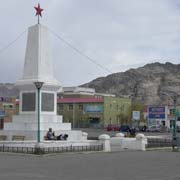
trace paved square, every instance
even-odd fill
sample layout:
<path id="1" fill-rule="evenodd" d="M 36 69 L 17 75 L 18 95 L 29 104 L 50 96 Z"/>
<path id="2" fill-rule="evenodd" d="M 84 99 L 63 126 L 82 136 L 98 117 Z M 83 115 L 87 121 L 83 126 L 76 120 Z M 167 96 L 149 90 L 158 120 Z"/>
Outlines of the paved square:
<path id="1" fill-rule="evenodd" d="M 65 154 L 54 155 L 46 156 L 24 155 L 10 155 L 0 154 L 0 180 L 27 180 L 31 179 L 38 180 L 81 180 L 180 180 L 180 173 L 179 169 L 180 165 L 180 153 L 176 152 L 164 152 L 150 151 L 148 152 L 129 152 L 107 153 Z"/>

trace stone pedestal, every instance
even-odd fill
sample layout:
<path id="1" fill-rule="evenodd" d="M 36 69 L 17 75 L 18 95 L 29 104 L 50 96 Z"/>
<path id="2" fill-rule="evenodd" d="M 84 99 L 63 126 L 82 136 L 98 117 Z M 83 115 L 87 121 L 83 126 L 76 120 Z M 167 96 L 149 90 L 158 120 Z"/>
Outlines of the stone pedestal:
<path id="1" fill-rule="evenodd" d="M 11 140 L 13 135 L 18 135 L 25 136 L 25 140 L 33 140 L 37 139 L 37 128 L 38 126 L 37 121 L 38 123 L 37 115 L 16 115 L 18 116 L 13 116 L 13 122 L 11 123 L 5 123 L 4 130 L 4 132 L 7 136 L 7 140 Z M 63 123 L 62 120 L 62 116 L 50 115 L 41 115 L 40 118 L 40 137 L 41 141 L 44 140 L 44 136 L 45 136 L 49 128 L 52 128 L 55 132 L 58 136 L 60 132 L 69 131 L 71 130 L 71 124 L 69 123 Z"/>
<path id="2" fill-rule="evenodd" d="M 99 139 L 102 144 L 103 142 L 103 151 L 106 152 L 111 152 L 111 147 L 110 140 L 110 136 L 106 134 L 103 134 L 99 136 Z"/>

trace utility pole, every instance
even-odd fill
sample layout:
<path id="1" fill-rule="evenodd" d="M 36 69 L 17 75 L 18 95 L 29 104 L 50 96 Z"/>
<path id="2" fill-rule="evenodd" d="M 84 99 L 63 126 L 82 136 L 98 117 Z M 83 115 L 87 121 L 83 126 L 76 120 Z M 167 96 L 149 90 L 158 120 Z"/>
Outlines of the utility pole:
<path id="1" fill-rule="evenodd" d="M 75 128 L 75 102 L 73 100 L 73 128 Z"/>
<path id="2" fill-rule="evenodd" d="M 37 142 L 40 143 L 40 111 L 41 113 L 40 106 L 40 90 L 42 87 L 44 83 L 45 82 L 41 82 L 37 81 L 38 82 L 34 82 L 34 84 L 37 89 L 37 100 L 38 98 L 37 104 L 37 108 L 38 120 L 37 125 L 38 123 L 38 127 L 37 130 L 38 128 L 37 135 Z"/>
<path id="3" fill-rule="evenodd" d="M 176 144 L 177 146 L 177 142 L 176 131 L 176 97 L 175 95 L 173 100 L 174 104 L 174 107 L 173 112 L 174 110 L 174 115 L 173 128 L 173 132 L 172 141 L 172 145 L 173 151 Z"/>

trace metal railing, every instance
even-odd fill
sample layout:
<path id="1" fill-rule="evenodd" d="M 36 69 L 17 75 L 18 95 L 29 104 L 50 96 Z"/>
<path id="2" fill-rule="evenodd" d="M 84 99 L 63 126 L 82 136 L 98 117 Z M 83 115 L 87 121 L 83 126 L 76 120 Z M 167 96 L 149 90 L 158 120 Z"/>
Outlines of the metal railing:
<path id="1" fill-rule="evenodd" d="M 4 145 L 0 146 L 0 152 L 7 152 L 18 153 L 35 154 L 46 154 L 53 153 L 76 152 L 93 151 L 102 151 L 103 149 L 103 144 L 94 145 L 82 146 L 70 146 L 52 147 L 39 147 L 41 148 L 33 147 L 21 147 L 9 146 L 2 144 Z"/>
<path id="2" fill-rule="evenodd" d="M 175 136 L 177 137 L 173 137 L 172 143 L 172 147 L 174 151 L 176 146 L 179 151 L 180 145 L 180 136 Z"/>
<path id="3" fill-rule="evenodd" d="M 179 147 L 180 149 L 180 137 L 179 136 L 175 137 L 177 138 L 176 144 L 178 149 Z"/>
<path id="4" fill-rule="evenodd" d="M 148 138 L 147 140 L 147 144 L 146 148 L 152 148 L 167 147 L 172 147 L 172 139 L 168 138 Z"/>

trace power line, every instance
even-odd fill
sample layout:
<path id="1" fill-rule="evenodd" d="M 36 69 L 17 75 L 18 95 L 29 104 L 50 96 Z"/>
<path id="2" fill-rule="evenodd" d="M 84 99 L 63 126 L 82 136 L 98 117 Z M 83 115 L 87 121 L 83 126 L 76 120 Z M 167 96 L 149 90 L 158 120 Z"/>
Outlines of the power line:
<path id="1" fill-rule="evenodd" d="M 108 73 L 112 73 L 109 69 L 96 62 L 96 61 L 87 55 L 77 48 L 75 47 L 59 35 L 50 29 L 48 30 L 57 38 L 63 42 L 68 46 L 79 54 L 87 59 L 98 66 L 102 69 L 108 72 Z"/>
<path id="2" fill-rule="evenodd" d="M 2 53 L 11 46 L 22 37 L 27 30 L 24 31 L 18 35 L 15 39 L 8 44 L 2 48 L 0 49 L 0 53 Z"/>
<path id="3" fill-rule="evenodd" d="M 108 72 L 108 73 L 112 73 L 109 69 L 96 62 L 96 61 L 87 55 L 77 48 L 75 47 L 59 35 L 50 29 L 49 29 L 52 34 L 57 38 L 63 42 L 68 46 L 79 54 L 87 59 L 98 66 L 102 69 Z M 2 48 L 0 50 L 0 54 L 2 53 L 11 46 L 22 37 L 27 30 L 24 31 L 18 35 L 15 39 Z"/>

